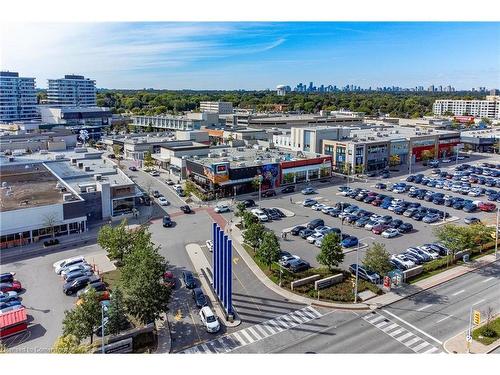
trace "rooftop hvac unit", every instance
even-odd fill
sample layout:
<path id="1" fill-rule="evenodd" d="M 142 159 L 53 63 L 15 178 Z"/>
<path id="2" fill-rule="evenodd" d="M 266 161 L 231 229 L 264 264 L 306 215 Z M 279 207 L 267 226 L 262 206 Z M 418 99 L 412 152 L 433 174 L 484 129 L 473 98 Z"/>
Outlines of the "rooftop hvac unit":
<path id="1" fill-rule="evenodd" d="M 87 188 L 86 186 L 79 186 L 80 190 L 81 193 L 85 193 Z"/>
<path id="2" fill-rule="evenodd" d="M 73 199 L 73 195 L 70 193 L 65 193 L 67 194 L 63 194 L 63 201 L 65 202 L 72 201 Z"/>
<path id="3" fill-rule="evenodd" d="M 10 162 L 14 162 L 15 158 L 11 156 L 11 157 L 8 158 L 9 163 Z"/>
<path id="4" fill-rule="evenodd" d="M 75 153 L 84 153 L 88 151 L 87 148 L 83 147 L 76 147 L 74 150 Z"/>
<path id="5" fill-rule="evenodd" d="M 40 152 L 39 150 L 40 154 L 44 155 L 49 153 L 48 152 L 47 150 L 40 150 Z"/>
<path id="6" fill-rule="evenodd" d="M 94 187 L 87 187 L 86 190 L 87 193 L 96 192 L 96 188 Z"/>
<path id="7" fill-rule="evenodd" d="M 196 160 L 200 159 L 199 158 L 199 156 L 197 155 L 193 155 L 193 159 Z"/>
<path id="8" fill-rule="evenodd" d="M 84 163 L 82 162 L 78 162 L 78 167 L 79 169 L 83 169 L 84 165 Z"/>
<path id="9" fill-rule="evenodd" d="M 222 157 L 226 157 L 227 155 L 227 153 L 225 152 L 221 152 L 219 155 Z"/>
<path id="10" fill-rule="evenodd" d="M 100 174 L 95 174 L 94 177 L 95 181 L 101 181 L 102 179 L 102 175 Z"/>
<path id="11" fill-rule="evenodd" d="M 237 147 L 236 150 L 240 152 L 243 152 L 244 150 L 244 148 L 242 147 Z"/>
<path id="12" fill-rule="evenodd" d="M 72 165 L 76 165 L 77 163 L 77 159 L 75 158 L 71 158 L 71 163 Z"/>
<path id="13" fill-rule="evenodd" d="M 90 166 L 85 166 L 84 169 L 87 173 L 88 172 L 91 170 Z"/>
<path id="14" fill-rule="evenodd" d="M 211 158 L 217 157 L 216 156 L 216 154 L 212 153 L 208 153 L 208 157 Z"/>
<path id="15" fill-rule="evenodd" d="M 54 157 L 55 160 L 60 160 L 64 159 L 64 155 L 62 154 L 56 154 Z"/>

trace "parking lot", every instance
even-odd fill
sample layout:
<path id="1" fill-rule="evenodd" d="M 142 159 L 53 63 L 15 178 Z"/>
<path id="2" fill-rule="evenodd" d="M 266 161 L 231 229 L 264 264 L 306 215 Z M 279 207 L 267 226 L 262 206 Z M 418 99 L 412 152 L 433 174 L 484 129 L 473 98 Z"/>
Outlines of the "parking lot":
<path id="1" fill-rule="evenodd" d="M 73 308 L 77 299 L 76 295 L 68 296 L 63 293 L 62 289 L 64 280 L 54 272 L 53 263 L 62 259 L 83 255 L 90 264 L 94 263 L 101 269 L 110 268 L 104 253 L 97 244 L 59 252 L 51 253 L 47 255 L 2 265 L 2 272 L 15 272 L 15 278 L 21 282 L 24 290 L 20 295 L 22 304 L 26 307 L 29 323 L 27 332 L 2 340 L 10 352 L 21 352 L 44 353 L 49 352 L 57 338 L 62 334 L 62 321 L 64 317 L 64 311 Z"/>
<path id="2" fill-rule="evenodd" d="M 409 197 L 408 192 L 400 193 L 389 192 L 385 189 L 378 189 L 374 186 L 379 182 L 391 186 L 396 183 L 406 182 L 407 174 L 387 179 L 371 178 L 366 182 L 358 181 L 349 184 L 351 188 L 358 188 L 392 196 L 411 203 L 419 203 L 423 206 L 442 211 L 450 215 L 445 221 L 441 220 L 431 223 L 427 223 L 399 215 L 389 210 L 343 196 L 338 189 L 341 186 L 346 185 L 346 181 L 335 177 L 332 182 L 315 184 L 315 194 L 307 195 L 301 194 L 300 190 L 289 194 L 281 194 L 278 188 L 276 197 L 261 199 L 261 206 L 267 208 L 275 207 L 291 211 L 296 215 L 264 223 L 267 228 L 272 229 L 280 239 L 282 249 L 298 256 L 307 261 L 313 266 L 320 266 L 315 257 L 320 251 L 318 247 L 297 236 L 288 235 L 286 239 L 280 238 L 280 234 L 284 231 L 288 231 L 298 225 L 303 225 L 314 219 L 319 218 L 324 220 L 326 226 L 338 228 L 344 233 L 357 237 L 360 242 L 360 258 L 362 259 L 365 249 L 374 242 L 383 243 L 391 254 L 397 254 L 411 246 L 417 246 L 435 241 L 433 230 L 438 226 L 448 222 L 465 225 L 464 218 L 473 216 L 478 218 L 487 225 L 494 225 L 496 217 L 495 212 L 485 212 L 477 210 L 471 214 L 460 210 Z M 413 225 L 414 230 L 393 238 L 384 238 L 366 229 L 343 223 L 340 219 L 303 206 L 302 202 L 307 198 L 311 198 L 322 204 L 333 206 L 338 203 L 345 202 L 356 205 L 360 208 L 381 216 L 388 215 Z M 357 245 L 345 250 L 345 259 L 343 263 L 343 268 L 347 268 L 350 264 L 355 263 Z M 460 194 L 442 190 L 442 192 L 453 197 L 464 197 Z M 422 171 L 426 176 L 431 176 L 432 168 Z M 477 200 L 488 201 L 484 195 L 471 200 Z M 417 188 L 421 187 L 416 183 L 407 182 Z M 251 198 L 258 204 L 258 200 L 254 194 Z M 433 188 L 428 189 L 438 193 L 440 190 Z M 225 213 L 228 219 L 233 214 Z M 456 165 L 449 165 L 450 170 Z"/>

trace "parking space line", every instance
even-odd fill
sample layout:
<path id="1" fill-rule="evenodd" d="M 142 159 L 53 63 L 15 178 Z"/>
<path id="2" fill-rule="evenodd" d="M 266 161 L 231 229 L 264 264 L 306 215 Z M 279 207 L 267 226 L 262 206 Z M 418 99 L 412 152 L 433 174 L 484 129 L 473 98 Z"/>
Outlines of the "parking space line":
<path id="1" fill-rule="evenodd" d="M 416 310 L 417 311 L 422 311 L 432 306 L 432 304 L 428 304 L 430 305 L 426 305 Z"/>

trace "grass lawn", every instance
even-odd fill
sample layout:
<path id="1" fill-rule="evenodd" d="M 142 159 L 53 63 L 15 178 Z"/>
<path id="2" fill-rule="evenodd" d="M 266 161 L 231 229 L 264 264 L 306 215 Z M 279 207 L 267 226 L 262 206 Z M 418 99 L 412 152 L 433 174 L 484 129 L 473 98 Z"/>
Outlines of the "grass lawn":
<path id="1" fill-rule="evenodd" d="M 498 317 L 491 321 L 489 327 L 494 333 L 494 337 L 488 337 L 484 336 L 486 329 L 486 324 L 474 330 L 472 334 L 473 339 L 485 345 L 489 345 L 496 341 L 496 340 L 500 339 L 500 317 Z"/>
<path id="2" fill-rule="evenodd" d="M 121 269 L 117 267 L 117 269 L 102 274 L 102 278 L 104 282 L 108 285 L 109 289 L 113 290 L 115 285 L 119 282 L 121 273 Z"/>

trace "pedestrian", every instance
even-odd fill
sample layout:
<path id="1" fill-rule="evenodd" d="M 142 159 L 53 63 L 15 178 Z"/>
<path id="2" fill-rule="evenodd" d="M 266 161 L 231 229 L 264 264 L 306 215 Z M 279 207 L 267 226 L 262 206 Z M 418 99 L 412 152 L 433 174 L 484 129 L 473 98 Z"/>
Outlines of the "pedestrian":
<path id="1" fill-rule="evenodd" d="M 345 219 L 345 218 L 346 217 L 342 217 L 342 218 L 341 222 L 343 226 Z"/>
<path id="2" fill-rule="evenodd" d="M 284 238 L 286 241 L 287 237 L 287 232 L 284 232 Z"/>
<path id="3" fill-rule="evenodd" d="M 289 200 L 290 200 L 290 204 L 294 203 L 292 201 L 292 197 L 290 197 Z"/>

